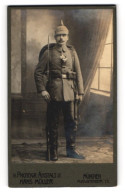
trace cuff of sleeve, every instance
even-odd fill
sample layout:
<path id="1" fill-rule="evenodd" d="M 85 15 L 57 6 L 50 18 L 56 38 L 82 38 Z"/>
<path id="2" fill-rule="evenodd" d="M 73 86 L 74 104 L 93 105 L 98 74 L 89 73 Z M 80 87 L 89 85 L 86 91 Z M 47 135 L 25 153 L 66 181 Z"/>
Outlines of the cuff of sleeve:
<path id="1" fill-rule="evenodd" d="M 38 87 L 37 89 L 37 93 L 41 93 L 42 91 L 46 91 L 46 89 L 43 85 L 43 87 Z"/>

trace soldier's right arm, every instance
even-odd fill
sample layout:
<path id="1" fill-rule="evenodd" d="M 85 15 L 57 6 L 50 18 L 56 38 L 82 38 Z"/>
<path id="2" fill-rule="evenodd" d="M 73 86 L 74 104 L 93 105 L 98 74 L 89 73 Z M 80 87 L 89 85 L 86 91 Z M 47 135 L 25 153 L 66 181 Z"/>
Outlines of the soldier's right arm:
<path id="1" fill-rule="evenodd" d="M 49 59 L 48 58 L 48 54 L 47 49 L 43 54 L 38 63 L 34 72 L 34 76 L 37 90 L 38 93 L 41 93 L 42 91 L 46 91 L 46 85 L 48 80 L 47 69 L 47 64 Z"/>

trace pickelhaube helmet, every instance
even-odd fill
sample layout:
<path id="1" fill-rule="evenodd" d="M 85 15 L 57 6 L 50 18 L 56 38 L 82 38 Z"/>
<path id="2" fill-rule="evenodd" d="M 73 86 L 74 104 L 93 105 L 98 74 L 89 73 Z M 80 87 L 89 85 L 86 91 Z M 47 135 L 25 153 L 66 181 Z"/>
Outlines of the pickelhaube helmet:
<path id="1" fill-rule="evenodd" d="M 55 35 L 63 34 L 67 34 L 68 36 L 69 32 L 69 31 L 65 25 L 64 25 L 62 20 L 61 19 L 61 24 L 58 26 L 57 27 L 55 31 Z"/>

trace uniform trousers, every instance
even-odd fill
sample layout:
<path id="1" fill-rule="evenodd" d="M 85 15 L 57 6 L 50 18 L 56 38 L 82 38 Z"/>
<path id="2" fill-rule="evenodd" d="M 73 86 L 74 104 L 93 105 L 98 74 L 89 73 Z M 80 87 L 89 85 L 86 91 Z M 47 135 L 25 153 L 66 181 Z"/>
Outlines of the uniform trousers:
<path id="1" fill-rule="evenodd" d="M 47 111 L 47 124 L 46 128 L 48 128 L 47 132 L 49 132 L 49 134 L 50 146 L 51 150 L 57 149 L 58 145 L 58 129 L 59 119 L 60 111 L 62 111 L 64 119 L 64 125 L 66 141 L 66 150 L 71 149 L 75 149 L 76 134 L 77 128 L 77 122 L 74 116 L 74 101 L 67 101 L 69 102 L 62 101 L 58 102 L 56 101 L 52 101 L 48 104 Z"/>

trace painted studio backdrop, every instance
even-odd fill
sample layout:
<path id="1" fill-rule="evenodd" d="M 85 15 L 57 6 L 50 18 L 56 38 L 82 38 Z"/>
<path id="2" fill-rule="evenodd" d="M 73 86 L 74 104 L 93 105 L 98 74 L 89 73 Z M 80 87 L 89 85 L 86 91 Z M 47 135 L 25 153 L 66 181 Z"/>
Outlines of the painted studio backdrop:
<path id="1" fill-rule="evenodd" d="M 42 47 L 47 44 L 48 34 L 50 38 L 50 43 L 55 42 L 54 37 L 54 30 L 60 23 L 61 18 L 69 30 L 69 39 L 68 43 L 74 46 L 78 54 L 81 66 L 85 89 L 85 96 L 79 110 L 80 118 L 79 128 L 77 133 L 79 137 L 85 136 L 90 137 L 113 136 L 113 117 L 112 119 L 113 111 L 113 73 L 113 9 L 89 9 L 63 8 L 54 8 L 49 9 L 46 8 L 42 9 L 29 8 L 22 9 L 16 8 L 12 9 L 10 14 L 11 20 L 11 118 L 11 135 L 13 139 L 45 137 L 46 109 L 46 102 L 42 99 L 38 98 L 37 95 L 34 79 L 34 70 L 38 62 L 39 53 Z M 63 123 L 63 119 L 60 115 L 59 137 L 64 137 Z"/>

